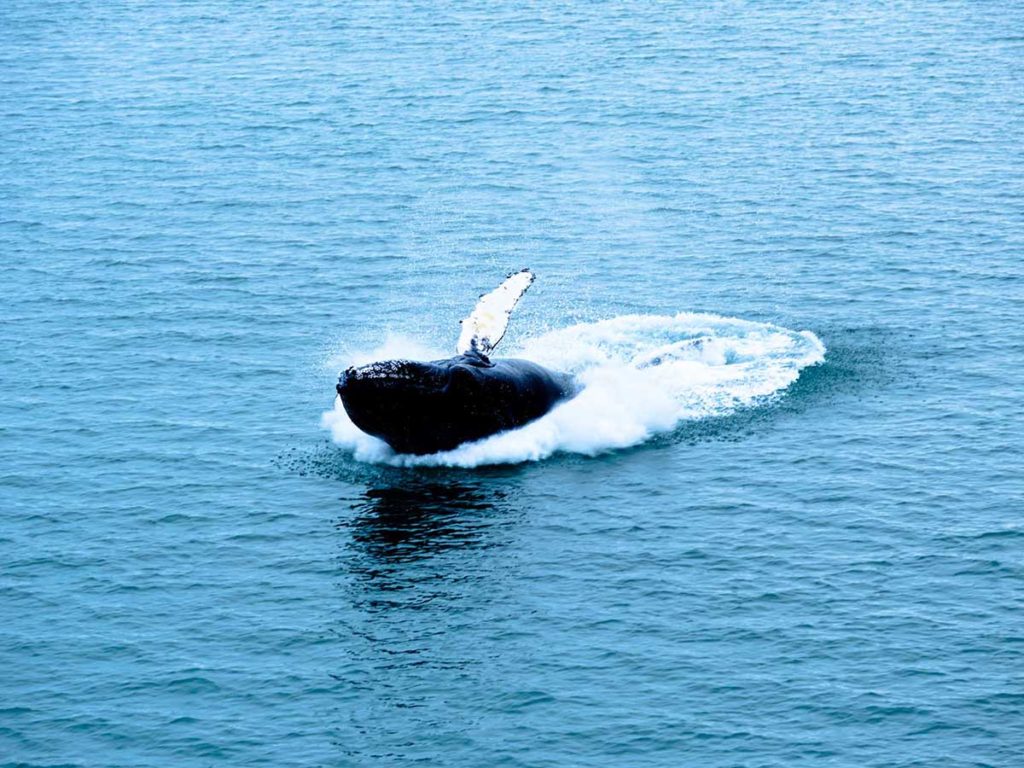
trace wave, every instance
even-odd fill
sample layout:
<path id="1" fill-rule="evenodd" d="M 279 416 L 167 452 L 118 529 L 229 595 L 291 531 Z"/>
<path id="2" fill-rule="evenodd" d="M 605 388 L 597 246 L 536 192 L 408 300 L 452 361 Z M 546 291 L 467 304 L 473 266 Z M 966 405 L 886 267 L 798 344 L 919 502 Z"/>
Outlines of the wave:
<path id="1" fill-rule="evenodd" d="M 463 445 L 450 451 L 424 456 L 396 454 L 385 443 L 355 428 L 337 397 L 333 409 L 322 414 L 322 426 L 331 431 L 334 442 L 350 450 L 357 460 L 401 466 L 435 466 L 470 467 L 541 460 L 557 452 L 591 455 L 636 445 L 657 434 L 668 432 L 687 421 L 723 416 L 771 401 L 799 377 L 801 369 L 824 361 L 825 345 L 811 331 L 794 331 L 775 325 L 700 313 L 681 313 L 674 316 L 627 315 L 592 323 L 584 323 L 528 338 L 504 352 L 510 357 L 522 357 L 575 375 L 585 387 L 578 396 L 524 427 Z M 392 337 L 380 348 L 346 361 L 349 365 L 390 358 L 435 359 L 451 356 L 401 337 Z"/>

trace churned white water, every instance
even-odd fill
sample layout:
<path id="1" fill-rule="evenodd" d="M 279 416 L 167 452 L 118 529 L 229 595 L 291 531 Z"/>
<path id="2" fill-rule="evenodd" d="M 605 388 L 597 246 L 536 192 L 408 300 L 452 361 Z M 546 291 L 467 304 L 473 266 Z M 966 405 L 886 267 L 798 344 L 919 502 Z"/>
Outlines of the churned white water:
<path id="1" fill-rule="evenodd" d="M 518 347 L 500 350 L 508 356 L 525 358 L 574 375 L 584 387 L 579 395 L 526 426 L 463 445 L 450 451 L 424 456 L 396 454 L 385 443 L 360 431 L 351 421 L 337 397 L 333 409 L 323 414 L 322 425 L 331 431 L 334 442 L 349 449 L 358 460 L 406 466 L 419 465 L 471 467 L 538 460 L 560 451 L 589 455 L 636 445 L 656 434 L 673 430 L 683 421 L 726 415 L 742 408 L 755 407 L 778 395 L 799 377 L 801 369 L 823 361 L 826 348 L 814 333 L 709 314 L 681 313 L 674 316 L 628 315 L 593 323 L 580 324 L 525 339 Z M 380 349 L 351 357 L 350 365 L 388 358 L 435 359 L 448 356 L 401 337 L 391 337 Z"/>

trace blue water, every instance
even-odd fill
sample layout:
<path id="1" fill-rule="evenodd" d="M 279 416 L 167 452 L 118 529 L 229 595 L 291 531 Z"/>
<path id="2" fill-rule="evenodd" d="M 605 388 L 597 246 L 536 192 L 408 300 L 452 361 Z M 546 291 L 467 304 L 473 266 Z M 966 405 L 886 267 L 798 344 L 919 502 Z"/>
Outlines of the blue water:
<path id="1" fill-rule="evenodd" d="M 0 5 L 0 443 L 0 766 L 794 766 L 1017 766 L 1024 755 L 1024 330 L 1024 7 L 1017 3 L 758 3 L 530 5 L 503 3 L 72 3 L 7 0 Z M 815 335 L 825 357 L 755 397 L 734 380 L 711 408 L 644 421 L 628 438 L 598 408 L 543 450 L 449 467 L 406 467 L 338 442 L 321 424 L 340 364 L 390 343 L 449 351 L 476 296 L 524 265 L 539 274 L 502 345 L 526 350 L 546 333 L 625 316 L 703 312 Z M 608 406 L 654 406 L 628 390 Z"/>

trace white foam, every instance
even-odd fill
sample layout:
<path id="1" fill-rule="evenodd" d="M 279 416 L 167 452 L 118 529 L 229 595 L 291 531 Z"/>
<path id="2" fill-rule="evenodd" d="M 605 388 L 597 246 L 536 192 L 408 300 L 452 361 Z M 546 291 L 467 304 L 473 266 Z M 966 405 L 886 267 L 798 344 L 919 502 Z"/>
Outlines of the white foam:
<path id="1" fill-rule="evenodd" d="M 802 368 L 823 361 L 826 348 L 814 333 L 708 314 L 682 313 L 675 316 L 627 315 L 599 322 L 576 325 L 525 340 L 517 349 L 503 350 L 509 357 L 522 357 L 574 375 L 585 385 L 581 393 L 534 423 L 444 452 L 427 456 L 396 455 L 387 445 L 355 428 L 337 397 L 333 410 L 323 413 L 322 426 L 330 430 L 335 442 L 352 450 L 358 460 L 406 466 L 423 465 L 468 467 L 539 460 L 560 451 L 588 455 L 639 444 L 653 435 L 672 430 L 683 421 L 725 415 L 774 397 L 798 378 Z M 366 355 L 353 355 L 345 364 L 392 358 L 435 359 L 450 356 L 399 337 L 390 337 L 384 346 Z"/>

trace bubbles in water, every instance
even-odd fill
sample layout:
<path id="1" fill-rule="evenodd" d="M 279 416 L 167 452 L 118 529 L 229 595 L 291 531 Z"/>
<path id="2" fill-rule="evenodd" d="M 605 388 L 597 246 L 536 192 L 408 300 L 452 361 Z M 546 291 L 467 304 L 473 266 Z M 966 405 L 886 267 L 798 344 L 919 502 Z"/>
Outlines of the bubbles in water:
<path id="1" fill-rule="evenodd" d="M 351 449 L 358 460 L 406 466 L 419 465 L 468 467 L 539 460 L 559 451 L 590 455 L 638 444 L 655 434 L 671 431 L 683 421 L 727 415 L 739 409 L 754 406 L 777 395 L 799 377 L 801 369 L 824 360 L 825 347 L 814 333 L 708 314 L 682 313 L 675 316 L 631 315 L 568 327 L 524 340 L 518 348 L 500 350 L 509 357 L 522 357 L 575 375 L 585 388 L 578 396 L 524 427 L 430 456 L 397 455 L 384 443 L 360 431 L 352 424 L 337 398 L 333 410 L 323 413 L 322 425 L 331 431 L 335 443 Z M 452 353 L 430 349 L 399 337 L 390 337 L 383 347 L 367 355 L 353 355 L 340 366 L 391 358 L 436 359 L 448 357 Z"/>

